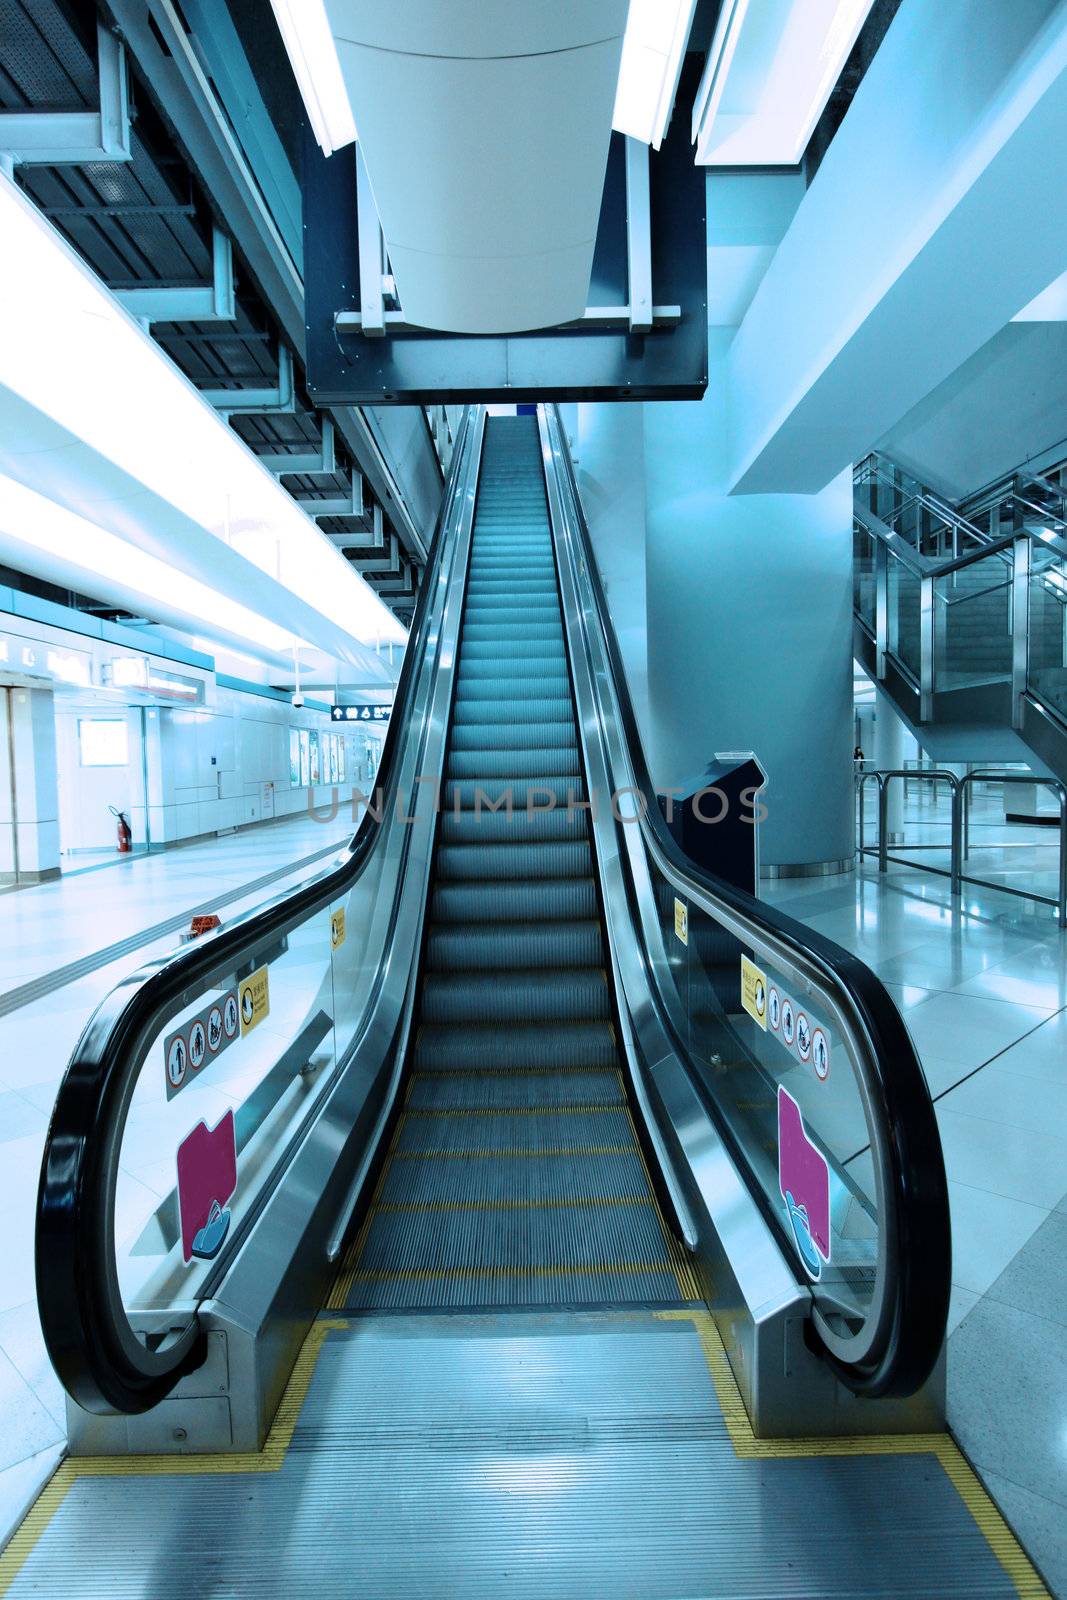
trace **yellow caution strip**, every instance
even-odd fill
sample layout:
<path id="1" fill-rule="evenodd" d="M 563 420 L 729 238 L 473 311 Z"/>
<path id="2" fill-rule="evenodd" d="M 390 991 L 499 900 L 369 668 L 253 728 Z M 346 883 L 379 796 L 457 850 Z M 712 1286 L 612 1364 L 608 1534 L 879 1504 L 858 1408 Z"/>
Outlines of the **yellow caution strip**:
<path id="1" fill-rule="evenodd" d="M 209 1474 L 277 1473 L 283 1464 L 324 1343 L 331 1331 L 348 1329 L 351 1324 L 347 1319 L 319 1319 L 313 1324 L 301 1348 L 262 1451 L 230 1454 L 68 1457 L 59 1466 L 0 1556 L 0 1597 L 7 1593 L 74 1484 L 81 1478 L 164 1476 L 199 1476 Z"/>
<path id="2" fill-rule="evenodd" d="M 851 1437 L 758 1439 L 754 1434 L 713 1316 L 707 1310 L 679 1309 L 654 1312 L 658 1320 L 691 1322 L 697 1332 L 734 1452 L 740 1459 L 765 1459 L 926 1454 L 936 1458 L 963 1501 L 998 1562 L 1006 1572 L 1021 1600 L 1051 1600 L 1048 1591 L 997 1507 L 949 1434 L 877 1435 Z"/>

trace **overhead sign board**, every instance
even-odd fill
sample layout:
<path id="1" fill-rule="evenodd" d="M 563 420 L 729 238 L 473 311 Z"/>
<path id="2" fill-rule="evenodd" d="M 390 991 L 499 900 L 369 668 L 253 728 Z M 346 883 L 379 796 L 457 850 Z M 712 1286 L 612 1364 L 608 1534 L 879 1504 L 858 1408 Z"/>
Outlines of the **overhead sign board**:
<path id="1" fill-rule="evenodd" d="M 336 722 L 354 722 L 384 724 L 389 721 L 392 708 L 390 704 L 370 701 L 347 701 L 331 707 L 331 719 Z"/>

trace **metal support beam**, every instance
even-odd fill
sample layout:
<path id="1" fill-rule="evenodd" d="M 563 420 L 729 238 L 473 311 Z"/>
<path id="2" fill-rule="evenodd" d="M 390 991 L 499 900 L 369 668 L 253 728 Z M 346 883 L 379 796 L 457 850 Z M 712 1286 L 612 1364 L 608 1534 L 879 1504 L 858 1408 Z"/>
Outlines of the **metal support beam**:
<path id="1" fill-rule="evenodd" d="M 361 329 L 367 337 L 383 337 L 385 332 L 385 314 L 383 296 L 384 245 L 380 222 L 362 152 L 362 146 L 357 144 L 356 155 L 357 181 L 357 212 L 361 321 Z"/>
<path id="2" fill-rule="evenodd" d="M 625 141 L 625 160 L 629 302 L 629 323 L 632 332 L 649 332 L 653 325 L 653 309 L 649 163 L 649 148 L 642 142 L 628 136 Z"/>
<path id="3" fill-rule="evenodd" d="M 324 498 L 298 494 L 293 496 L 297 504 L 312 517 L 347 517 L 362 518 L 365 512 L 362 474 L 353 468 L 350 478 L 350 490 L 348 496 Z"/>
<path id="4" fill-rule="evenodd" d="M 220 389 L 202 389 L 200 394 L 222 414 L 227 416 L 272 413 L 292 413 L 296 410 L 293 359 L 288 347 L 283 342 L 279 346 L 279 380 L 274 388 L 252 388 L 232 390 Z"/>
<path id="5" fill-rule="evenodd" d="M 631 326 L 631 305 L 588 307 L 581 318 L 559 326 L 569 329 L 587 331 L 597 331 Z M 390 335 L 407 334 L 426 336 L 428 330 L 407 322 L 402 310 L 384 312 L 385 332 Z M 335 314 L 334 325 L 337 332 L 371 332 L 363 326 L 362 311 L 344 310 Z M 647 326 L 655 327 L 678 323 L 681 319 L 681 307 L 677 305 L 653 305 L 651 309 L 651 320 Z"/>
<path id="6" fill-rule="evenodd" d="M 147 323 L 184 322 L 219 322 L 236 320 L 236 306 L 232 246 L 228 235 L 216 227 L 213 231 L 213 277 L 211 285 L 195 286 L 150 286 L 114 291 L 117 299 L 133 315 Z"/>
<path id="7" fill-rule="evenodd" d="M 288 454 L 280 453 L 265 453 L 258 456 L 260 463 L 277 476 L 289 474 L 334 474 L 337 470 L 337 462 L 334 425 L 331 417 L 323 415 L 321 419 L 321 441 L 319 451 Z"/>
<path id="8" fill-rule="evenodd" d="M 357 554 L 361 557 L 378 555 L 390 548 L 388 540 L 395 539 L 395 534 L 387 528 L 381 506 L 375 502 L 371 508 L 371 528 L 369 532 L 364 529 L 352 529 L 339 532 L 328 532 L 321 530 L 330 541 L 343 552 Z"/>
<path id="9" fill-rule="evenodd" d="M 1012 727 L 1017 730 L 1022 729 L 1025 714 L 1024 697 L 1027 691 L 1030 635 L 1030 606 L 1032 543 L 1029 534 L 1021 530 L 1021 517 L 1017 515 L 1017 530 L 1013 545 L 1013 568 L 1011 593 L 1012 645 Z"/>
<path id="10" fill-rule="evenodd" d="M 935 604 L 934 579 L 930 576 L 923 576 L 920 581 L 920 716 L 923 723 L 933 720 L 934 695 L 936 686 L 935 679 Z"/>
<path id="11" fill-rule="evenodd" d="M 131 159 L 128 89 L 125 48 L 116 34 L 97 23 L 99 110 L 95 111 L 41 112 L 36 111 L 0 112 L 0 150 L 9 169 L 20 165 L 75 165 L 100 162 L 125 162 Z"/>

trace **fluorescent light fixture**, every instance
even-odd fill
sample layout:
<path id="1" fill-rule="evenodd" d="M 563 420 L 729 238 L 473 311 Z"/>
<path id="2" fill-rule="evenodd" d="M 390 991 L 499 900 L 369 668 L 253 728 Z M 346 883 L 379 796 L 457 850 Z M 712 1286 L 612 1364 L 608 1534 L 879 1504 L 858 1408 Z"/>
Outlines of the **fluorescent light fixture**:
<path id="1" fill-rule="evenodd" d="M 696 0 L 630 0 L 613 119 L 614 130 L 659 149 L 669 124 L 686 47 L 696 7 Z"/>
<path id="2" fill-rule="evenodd" d="M 333 36 L 323 0 L 270 0 L 317 142 L 327 156 L 356 140 L 357 136 L 352 110 L 342 74 Z"/>
<path id="3" fill-rule="evenodd" d="M 205 623 L 236 639 L 278 655 L 302 644 L 291 634 L 228 597 L 11 478 L 0 473 L 0 551 L 5 561 L 26 572 L 49 573 L 62 569 L 72 586 L 91 593 L 95 577 L 100 573 L 121 574 L 117 588 L 127 594 L 135 605 L 147 600 L 151 606 L 185 626 Z"/>
<path id="4" fill-rule="evenodd" d="M 68 469 L 78 485 L 91 456 L 92 491 L 78 491 L 74 509 L 123 533 L 166 563 L 179 561 L 206 582 L 214 576 L 218 540 L 289 593 L 273 592 L 273 615 L 283 623 L 290 596 L 302 603 L 299 627 L 312 646 L 336 655 L 344 642 L 405 642 L 408 632 L 349 561 L 335 548 L 236 434 L 67 245 L 14 184 L 0 173 L 0 404 L 5 407 L 0 435 L 0 468 L 52 491 Z M 331 625 L 316 639 L 306 607 Z M 73 502 L 56 487 L 54 498 Z M 268 611 L 265 585 L 259 603 Z"/>
<path id="5" fill-rule="evenodd" d="M 797 166 L 870 10 L 871 0 L 723 0 L 705 70 L 694 104 L 692 132 L 699 164 L 724 167 Z"/>

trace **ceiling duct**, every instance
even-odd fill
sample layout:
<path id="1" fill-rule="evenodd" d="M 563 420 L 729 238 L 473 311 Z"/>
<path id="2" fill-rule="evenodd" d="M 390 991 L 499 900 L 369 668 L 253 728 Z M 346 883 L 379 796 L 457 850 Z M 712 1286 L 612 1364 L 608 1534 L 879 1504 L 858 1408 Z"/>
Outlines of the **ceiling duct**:
<path id="1" fill-rule="evenodd" d="M 507 333 L 549 327 L 582 317 L 586 306 L 627 13 L 627 0 L 538 0 L 537 6 L 492 6 L 481 0 L 410 0 L 402 6 L 382 6 L 378 0 L 327 0 L 326 7 L 406 322 L 456 333 Z"/>

